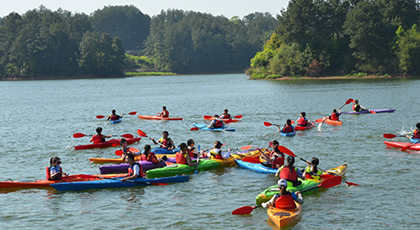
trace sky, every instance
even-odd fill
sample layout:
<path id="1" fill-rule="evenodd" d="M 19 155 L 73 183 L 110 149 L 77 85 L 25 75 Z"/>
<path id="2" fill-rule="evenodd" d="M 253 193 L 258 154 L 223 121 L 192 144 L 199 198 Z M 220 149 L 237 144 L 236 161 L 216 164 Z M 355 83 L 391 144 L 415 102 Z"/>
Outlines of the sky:
<path id="1" fill-rule="evenodd" d="M 222 15 L 228 18 L 235 16 L 242 18 L 250 13 L 259 12 L 268 12 L 275 16 L 280 13 L 280 9 L 286 9 L 288 4 L 288 0 L 67 0 L 65 1 L 59 0 L 1 0 L 0 13 L 0 17 L 4 17 L 13 12 L 15 12 L 21 15 L 29 10 L 38 9 L 41 4 L 48 9 L 55 11 L 59 8 L 75 13 L 84 13 L 89 15 L 98 9 L 102 9 L 104 6 L 127 5 L 135 5 L 143 14 L 147 14 L 151 17 L 157 15 L 163 10 L 174 9 L 178 9 L 186 11 L 193 11 L 212 14 L 214 16 L 218 16 Z"/>

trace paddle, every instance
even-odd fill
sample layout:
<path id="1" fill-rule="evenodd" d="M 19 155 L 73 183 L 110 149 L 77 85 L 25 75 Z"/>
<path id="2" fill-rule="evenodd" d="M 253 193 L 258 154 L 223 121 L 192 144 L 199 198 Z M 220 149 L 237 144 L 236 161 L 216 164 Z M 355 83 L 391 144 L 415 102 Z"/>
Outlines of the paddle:
<path id="1" fill-rule="evenodd" d="M 138 135 L 142 137 L 145 137 L 151 140 L 153 139 L 149 137 L 141 130 L 139 129 L 138 128 L 137 133 Z M 160 143 L 157 143 L 164 148 L 166 148 L 166 146 Z"/>
<path id="2" fill-rule="evenodd" d="M 282 152 L 286 154 L 297 158 L 305 162 L 307 162 L 306 160 L 296 156 L 292 151 L 287 148 L 283 146 L 279 146 L 278 149 Z M 359 186 L 359 185 L 354 183 L 345 181 L 343 179 L 343 183 L 344 182 L 348 185 L 352 185 Z"/>
<path id="3" fill-rule="evenodd" d="M 196 131 L 200 129 L 198 127 L 194 127 L 189 130 L 191 131 Z"/>
<path id="4" fill-rule="evenodd" d="M 87 136 L 94 136 L 92 135 L 88 135 L 81 133 L 77 133 L 73 134 L 74 139 L 75 138 L 79 138 Z M 131 138 L 135 137 L 131 134 L 124 134 L 120 135 L 111 135 L 114 136 L 121 136 L 125 138 Z"/>
<path id="5" fill-rule="evenodd" d="M 116 150 L 115 153 L 116 155 L 121 157 L 124 153 L 124 151 L 122 150 Z M 137 149 L 135 148 L 130 148 L 132 147 L 128 148 L 129 151 L 133 153 L 141 152 Z"/>
<path id="6" fill-rule="evenodd" d="M 322 187 L 325 188 L 329 188 L 337 185 L 341 183 L 341 176 L 337 176 L 330 178 L 326 179 L 319 184 L 318 186 L 305 190 L 301 191 L 301 193 L 318 188 Z M 254 207 L 249 206 L 245 206 L 234 210 L 233 212 L 232 210 L 232 215 L 246 215 L 251 214 L 252 211 L 257 208 L 262 207 L 262 205 L 257 205 L 259 206 L 252 206 Z"/>
<path id="7" fill-rule="evenodd" d="M 239 148 L 234 148 L 230 150 L 248 150 L 252 148 L 252 145 L 246 145 L 248 146 L 244 146 Z"/>
<path id="8" fill-rule="evenodd" d="M 240 159 L 244 162 L 255 163 L 259 164 L 261 163 L 259 159 L 252 157 L 246 157 L 242 159 Z"/>
<path id="9" fill-rule="evenodd" d="M 97 115 L 96 117 L 97 119 L 101 119 L 105 117 L 104 115 Z M 136 111 L 132 111 L 134 112 L 130 112 L 127 114 L 132 115 L 134 115 L 138 112 Z"/>
<path id="10" fill-rule="evenodd" d="M 213 117 L 214 116 L 204 115 L 203 118 L 206 119 L 212 119 Z M 237 116 L 232 116 L 237 119 L 240 119 L 244 116 L 242 115 L 235 115 Z"/>
<path id="11" fill-rule="evenodd" d="M 339 108 L 340 109 L 344 107 L 344 106 L 353 102 L 355 101 L 351 98 L 350 98 L 345 102 L 346 103 Z"/>
<path id="12" fill-rule="evenodd" d="M 384 136 L 382 137 L 389 139 L 397 137 L 405 137 L 405 135 L 398 135 L 387 133 L 382 135 Z"/>
<path id="13" fill-rule="evenodd" d="M 279 127 L 281 126 L 277 124 L 273 124 L 269 122 L 264 122 L 264 125 L 268 127 L 268 126 L 272 126 L 273 125 Z M 292 120 L 291 119 L 291 124 L 294 124 L 296 122 Z"/>
<path id="14" fill-rule="evenodd" d="M 420 139 L 419 141 L 409 144 L 401 149 L 401 151 L 404 151 L 408 149 L 414 145 L 418 143 L 420 143 Z"/>
<path id="15" fill-rule="evenodd" d="M 197 164 L 195 172 L 196 175 L 198 173 L 199 159 L 200 149 L 200 145 L 198 145 L 197 148 L 198 153 L 197 154 Z"/>

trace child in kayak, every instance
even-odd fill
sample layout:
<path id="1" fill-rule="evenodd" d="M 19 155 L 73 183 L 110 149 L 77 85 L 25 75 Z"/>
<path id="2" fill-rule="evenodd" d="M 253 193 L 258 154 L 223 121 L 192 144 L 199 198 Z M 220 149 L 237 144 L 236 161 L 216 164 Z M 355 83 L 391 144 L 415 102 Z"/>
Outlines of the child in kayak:
<path id="1" fill-rule="evenodd" d="M 106 136 L 101 134 L 102 132 L 102 128 L 100 127 L 99 126 L 96 130 L 97 134 L 93 135 L 90 141 L 91 142 L 96 143 L 94 144 L 104 142 L 106 141 L 105 138 L 110 138 L 113 136 L 111 135 Z"/>
<path id="2" fill-rule="evenodd" d="M 300 170 L 293 166 L 295 161 L 294 157 L 292 156 L 288 156 L 286 162 L 287 160 L 287 164 L 283 166 L 280 167 L 278 171 L 275 175 L 277 177 L 279 177 L 279 179 L 285 179 L 293 183 L 293 186 L 298 186 L 302 183 L 298 180 L 298 177 L 302 177 L 302 173 Z"/>
<path id="3" fill-rule="evenodd" d="M 263 154 L 260 156 L 267 162 L 263 162 L 263 165 L 274 168 L 279 168 L 279 167 L 284 165 L 284 161 L 285 155 L 278 149 L 279 145 L 279 143 L 276 139 L 268 144 L 274 149 L 271 151 L 267 151 Z"/>
<path id="4" fill-rule="evenodd" d="M 116 110 L 114 108 L 112 111 L 112 114 L 107 117 L 107 120 L 112 120 L 110 121 L 117 120 L 123 117 L 123 114 L 119 115 L 116 114 Z"/>
<path id="5" fill-rule="evenodd" d="M 162 148 L 166 148 L 166 149 L 170 150 L 174 149 L 174 145 L 175 146 L 171 138 L 169 138 L 169 133 L 166 131 L 165 130 L 162 134 L 162 137 L 156 142 L 153 138 L 151 139 L 154 143 L 155 144 L 160 144 Z"/>
<path id="6" fill-rule="evenodd" d="M 287 133 L 292 133 L 294 132 L 294 128 L 293 127 L 290 119 L 288 119 L 285 125 L 280 129 L 280 127 L 278 127 L 278 131 L 280 132 Z"/>
<path id="7" fill-rule="evenodd" d="M 315 157 L 314 156 L 311 160 L 311 162 L 307 161 L 308 166 L 305 169 L 302 176 L 303 179 L 307 178 L 308 179 L 314 179 L 318 180 L 320 179 L 320 175 L 324 172 L 323 171 L 317 168 L 317 167 L 319 163 L 319 159 Z"/>
<path id="8" fill-rule="evenodd" d="M 420 123 L 417 123 L 416 126 L 416 128 L 413 132 L 411 136 L 409 135 L 407 135 L 407 138 L 411 139 L 409 138 L 416 139 L 420 139 Z"/>
<path id="9" fill-rule="evenodd" d="M 169 117 L 169 111 L 166 110 L 166 106 L 163 106 L 162 109 L 163 111 L 157 116 L 164 117 Z"/>
<path id="10" fill-rule="evenodd" d="M 367 111 L 369 110 L 360 105 L 358 100 L 355 100 L 353 103 L 352 108 L 354 112 Z"/>
<path id="11" fill-rule="evenodd" d="M 195 143 L 193 139 L 189 139 L 187 142 L 188 150 L 190 154 L 191 157 L 195 157 L 197 158 L 199 153 L 198 152 L 196 148 L 195 147 Z"/>
<path id="12" fill-rule="evenodd" d="M 230 149 L 228 149 L 228 152 L 224 154 L 221 149 L 222 145 L 223 144 L 219 141 L 216 141 L 213 148 L 210 150 L 210 158 L 215 159 L 228 159 L 230 156 Z"/>
<path id="13" fill-rule="evenodd" d="M 146 144 L 144 147 L 144 151 L 140 158 L 140 161 L 149 161 L 157 165 L 158 163 L 167 159 L 167 156 L 165 155 L 161 158 L 163 159 L 157 159 L 155 153 L 151 152 L 151 146 Z"/>
<path id="14" fill-rule="evenodd" d="M 228 109 L 224 109 L 224 111 L 220 117 L 222 119 L 230 119 L 231 117 L 232 116 L 228 113 Z"/>
<path id="15" fill-rule="evenodd" d="M 341 110 L 339 109 L 334 109 L 333 112 L 328 118 L 331 120 L 339 121 L 339 117 L 341 114 Z"/>
<path id="16" fill-rule="evenodd" d="M 283 179 L 282 179 L 278 181 L 278 187 L 280 188 L 280 192 L 275 195 L 268 201 L 261 204 L 262 207 L 267 208 L 272 207 L 284 209 L 292 209 L 296 208 L 296 205 L 294 201 L 295 201 L 300 204 L 304 204 L 303 198 L 300 192 L 298 191 L 295 193 L 291 193 L 290 191 L 286 190 L 287 188 L 287 180 Z"/>
<path id="17" fill-rule="evenodd" d="M 120 180 L 123 181 L 129 180 L 131 179 L 135 179 L 139 177 L 144 177 L 144 173 L 142 169 L 142 166 L 134 161 L 134 155 L 129 153 L 124 158 L 125 162 L 130 165 L 129 169 L 128 170 L 128 176 Z"/>
<path id="18" fill-rule="evenodd" d="M 47 175 L 47 179 L 50 180 L 58 180 L 66 176 L 67 176 L 67 174 L 63 172 L 61 167 L 60 166 L 61 162 L 60 158 L 56 156 L 57 157 L 52 157 L 50 160 L 50 167 L 48 168 L 49 172 L 49 175 Z"/>
<path id="19" fill-rule="evenodd" d="M 304 112 L 302 112 L 300 116 L 302 116 L 297 120 L 297 124 L 298 126 L 307 127 L 310 123 L 310 119 L 309 121 L 306 117 L 306 113 Z"/>
<path id="20" fill-rule="evenodd" d="M 128 149 L 128 144 L 126 139 L 124 138 L 123 137 L 120 141 L 121 149 L 123 152 L 122 158 L 123 156 L 123 159 L 125 155 L 129 153 L 134 155 L 138 155 L 137 154 L 131 151 L 129 147 Z"/>
<path id="21" fill-rule="evenodd" d="M 217 114 L 214 117 L 214 118 L 211 122 L 207 127 L 210 128 L 222 128 L 226 125 L 224 123 Z"/>
<path id="22" fill-rule="evenodd" d="M 178 147 L 180 148 L 180 152 L 177 153 L 175 158 L 178 165 L 179 164 L 184 164 L 190 166 L 194 166 L 198 164 L 198 162 L 192 162 L 187 145 L 185 143 L 181 143 Z"/>

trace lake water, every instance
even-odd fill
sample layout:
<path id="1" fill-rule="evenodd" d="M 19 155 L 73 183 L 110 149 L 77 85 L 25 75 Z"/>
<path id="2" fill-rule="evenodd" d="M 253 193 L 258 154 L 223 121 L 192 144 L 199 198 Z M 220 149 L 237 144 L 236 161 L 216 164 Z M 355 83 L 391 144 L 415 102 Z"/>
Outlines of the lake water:
<path id="1" fill-rule="evenodd" d="M 104 134 L 136 133 L 139 128 L 152 138 L 159 138 L 166 129 L 177 145 L 192 138 L 203 148 L 210 148 L 216 140 L 226 143 L 227 149 L 249 145 L 266 148 L 269 141 L 276 140 L 302 158 L 309 159 L 315 156 L 320 159 L 320 168 L 327 169 L 346 163 L 350 166 L 344 179 L 362 185 L 350 187 L 343 183 L 335 187 L 304 195 L 303 215 L 299 221 L 289 229 L 415 229 L 420 227 L 420 196 L 418 192 L 420 180 L 420 152 L 386 148 L 383 133 L 401 133 L 411 131 L 419 120 L 419 97 L 420 79 L 388 79 L 253 81 L 243 74 L 223 75 L 213 75 L 131 78 L 0 82 L 1 109 L 0 156 L 0 180 L 32 180 L 45 178 L 45 168 L 53 156 L 61 157 L 63 170 L 71 174 L 87 173 L 98 174 L 100 165 L 89 163 L 89 157 L 115 157 L 115 148 L 74 151 L 73 146 L 88 143 L 89 137 L 75 139 L 70 136 L 75 133 L 94 134 L 96 127 L 101 126 Z M 235 167 L 203 172 L 191 176 L 190 182 L 167 185 L 120 189 L 95 190 L 80 192 L 58 192 L 40 189 L 0 193 L 0 229 L 190 229 L 272 229 L 265 210 L 257 209 L 247 216 L 232 216 L 231 211 L 245 205 L 254 205 L 256 195 L 277 182 L 273 175 L 260 174 Z M 373 109 L 397 109 L 394 113 L 355 115 L 342 114 L 343 125 L 336 127 L 325 124 L 320 128 L 298 133 L 294 138 L 281 137 L 274 126 L 264 127 L 263 122 L 284 124 L 288 118 L 296 120 L 303 110 L 309 119 L 314 120 L 331 113 L 333 109 L 342 106 L 349 98 L 358 99 L 363 106 Z M 190 131 L 193 123 L 204 123 L 203 115 L 221 114 L 226 107 L 232 115 L 243 115 L 243 121 L 229 125 L 238 131 L 216 133 L 204 131 Z M 139 114 L 154 115 L 164 104 L 172 116 L 185 118 L 181 121 L 150 121 L 127 115 L 121 124 L 109 125 L 105 121 L 96 119 L 95 115 L 107 115 L 115 108 L 119 114 L 135 111 Z M 152 142 L 144 137 L 139 144 L 132 146 L 139 149 Z M 304 167 L 305 163 L 296 159 L 296 166 Z M 347 104 L 342 111 L 349 111 L 351 106 Z M 394 141 L 409 141 L 401 137 Z"/>

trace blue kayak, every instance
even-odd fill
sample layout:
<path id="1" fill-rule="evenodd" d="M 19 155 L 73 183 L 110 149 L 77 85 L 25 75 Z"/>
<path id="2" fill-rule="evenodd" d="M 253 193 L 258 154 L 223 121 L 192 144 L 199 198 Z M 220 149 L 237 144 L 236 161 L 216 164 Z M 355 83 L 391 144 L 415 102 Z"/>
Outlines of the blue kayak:
<path id="1" fill-rule="evenodd" d="M 54 184 L 53 188 L 59 191 L 78 191 L 92 189 L 96 189 L 119 188 L 128 187 L 143 186 L 157 184 L 162 183 L 166 183 L 185 182 L 189 180 L 189 175 L 182 175 L 184 176 L 179 176 L 160 178 L 151 179 L 143 178 L 137 178 L 133 180 L 130 180 L 122 182 L 121 179 L 123 178 L 116 178 L 99 180 L 85 181 L 74 182 L 58 183 Z"/>
<path id="2" fill-rule="evenodd" d="M 120 123 L 122 120 L 122 118 L 117 119 L 119 120 L 110 120 L 109 123 L 113 124 Z"/>
<path id="3" fill-rule="evenodd" d="M 177 148 L 170 150 L 163 148 L 154 148 L 150 151 L 156 154 L 175 154 L 180 151 L 180 149 L 178 146 Z"/>
<path id="4" fill-rule="evenodd" d="M 283 136 L 291 137 L 296 135 L 296 130 L 295 130 L 292 132 L 287 133 L 281 132 L 279 133 Z"/>
<path id="5" fill-rule="evenodd" d="M 416 143 L 420 141 L 420 139 L 418 138 L 410 138 L 410 142 L 412 143 Z"/>
<path id="6" fill-rule="evenodd" d="M 259 163 L 246 162 L 241 160 L 235 160 L 235 161 L 239 167 L 247 169 L 261 173 L 276 174 L 276 172 L 279 170 L 276 168 L 270 168 L 263 165 Z"/>
<path id="7" fill-rule="evenodd" d="M 233 128 L 228 127 L 226 126 L 219 128 L 208 128 L 206 124 L 197 124 L 193 123 L 194 126 L 202 130 L 215 131 L 232 131 L 232 132 L 236 130 Z"/>

